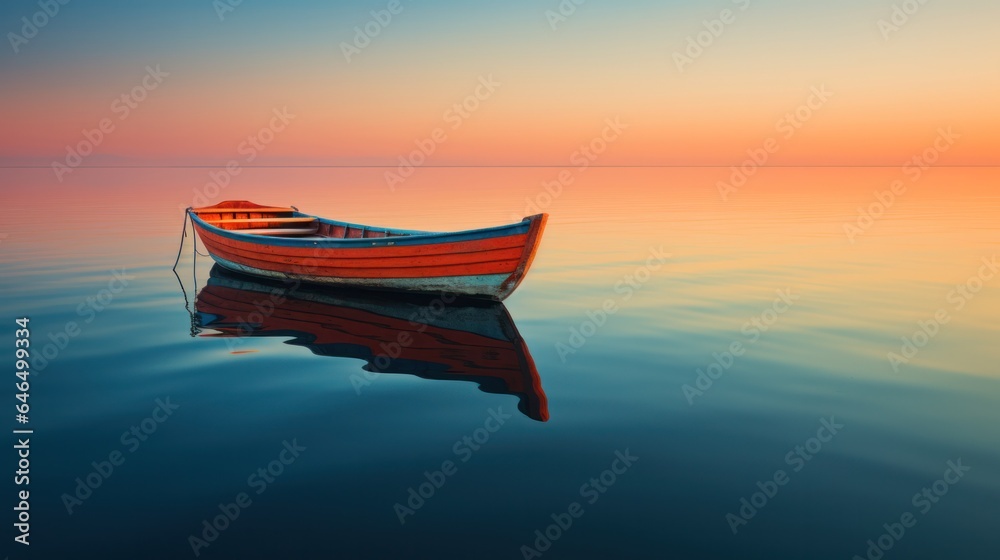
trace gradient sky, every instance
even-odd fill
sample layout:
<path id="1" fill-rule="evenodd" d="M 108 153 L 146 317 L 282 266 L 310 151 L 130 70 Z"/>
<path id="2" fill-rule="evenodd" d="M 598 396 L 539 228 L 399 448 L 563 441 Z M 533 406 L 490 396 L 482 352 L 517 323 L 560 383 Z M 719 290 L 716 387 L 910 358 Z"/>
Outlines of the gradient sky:
<path id="1" fill-rule="evenodd" d="M 427 159 L 427 165 L 567 165 L 575 151 L 602 133 L 606 119 L 618 118 L 629 127 L 593 163 L 600 165 L 731 165 L 772 137 L 781 146 L 768 165 L 900 165 L 932 144 L 941 127 L 962 135 L 939 163 L 950 165 L 1000 165 L 1000 44 L 994 28 L 1000 17 L 1000 4 L 992 0 L 930 0 L 886 39 L 877 22 L 891 18 L 894 1 L 794 2 L 790 0 L 752 0 L 700 2 L 587 0 L 553 30 L 545 11 L 558 11 L 559 0 L 399 2 L 404 9 L 348 63 L 340 47 L 390 1 L 350 2 L 244 0 L 220 21 L 212 0 L 157 2 L 70 1 L 15 52 L 10 39 L 40 9 L 38 2 L 17 0 L 0 5 L 0 27 L 7 38 L 0 52 L 4 133 L 0 139 L 0 162 L 9 165 L 49 165 L 106 117 L 115 125 L 83 164 L 219 164 L 235 158 L 246 164 L 391 165 L 439 127 L 448 136 Z M 673 56 L 725 9 L 734 10 L 736 20 L 681 72 Z M 270 122 L 273 109 L 285 107 L 296 117 L 250 163 L 239 144 Z M 170 73 L 124 120 L 112 107 L 113 101 L 142 83 L 148 65 Z M 833 93 L 789 138 L 777 129 L 782 118 L 809 100 L 811 88 L 823 86 Z M 500 84 L 457 129 L 444 113 L 475 91 L 481 77 L 491 77 Z"/>

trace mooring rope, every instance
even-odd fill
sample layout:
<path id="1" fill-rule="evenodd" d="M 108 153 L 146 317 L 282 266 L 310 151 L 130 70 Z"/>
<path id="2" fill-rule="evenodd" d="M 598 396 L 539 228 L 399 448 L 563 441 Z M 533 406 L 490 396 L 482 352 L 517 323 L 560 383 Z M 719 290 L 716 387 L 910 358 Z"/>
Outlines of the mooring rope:
<path id="1" fill-rule="evenodd" d="M 182 234 L 178 251 L 172 270 L 176 271 L 176 268 L 179 262 L 183 248 L 184 240 L 187 236 L 186 232 L 186 228 L 189 218 L 189 213 L 190 208 L 186 209 L 185 208 L 183 225 L 182 230 Z"/>
<path id="2" fill-rule="evenodd" d="M 196 314 L 192 311 L 189 298 L 185 288 L 184 283 L 176 270 L 183 250 L 184 240 L 187 236 L 186 229 L 189 218 L 188 208 L 185 212 L 181 238 L 177 256 L 172 271 L 177 279 L 181 289 L 185 304 L 185 309 L 189 315 L 190 319 L 190 329 L 189 334 L 193 337 L 198 335 L 201 331 Z M 193 265 L 193 270 L 196 269 L 197 262 L 195 258 Z M 195 238 L 194 250 L 197 254 L 197 244 Z M 197 288 L 197 280 L 195 275 L 194 287 Z"/>

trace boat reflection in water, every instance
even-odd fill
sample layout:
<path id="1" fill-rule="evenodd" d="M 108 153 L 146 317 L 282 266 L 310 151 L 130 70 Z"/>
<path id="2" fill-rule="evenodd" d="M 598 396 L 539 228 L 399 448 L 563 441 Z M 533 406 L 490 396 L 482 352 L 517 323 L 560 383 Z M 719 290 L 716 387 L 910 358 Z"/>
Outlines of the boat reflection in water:
<path id="1" fill-rule="evenodd" d="M 387 293 L 319 289 L 290 283 L 272 282 L 231 273 L 215 265 L 206 286 L 196 295 L 195 333 L 207 337 L 292 337 L 285 343 L 305 347 L 318 356 L 354 358 L 366 361 L 364 371 L 382 374 L 408 374 L 427 379 L 474 381 L 484 392 L 519 396 L 519 411 L 533 419 L 544 422 L 549 418 L 546 398 L 534 363 L 506 308 L 501 303 L 454 298 L 450 293 L 437 296 L 410 296 Z M 203 327 L 215 332 L 200 332 Z"/>

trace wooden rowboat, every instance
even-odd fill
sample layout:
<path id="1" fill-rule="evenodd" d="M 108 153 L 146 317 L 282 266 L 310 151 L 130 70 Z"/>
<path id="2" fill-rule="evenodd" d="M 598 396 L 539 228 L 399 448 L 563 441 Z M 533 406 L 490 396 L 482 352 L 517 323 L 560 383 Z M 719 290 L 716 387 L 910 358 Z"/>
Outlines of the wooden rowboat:
<path id="1" fill-rule="evenodd" d="M 536 253 L 547 219 L 547 213 L 524 218 L 520 223 L 481 229 L 442 233 L 374 227 L 337 221 L 301 213 L 295 207 L 268 207 L 245 201 L 226 201 L 214 206 L 188 209 L 194 227 L 213 259 L 224 268 L 257 276 L 374 289 L 428 293 L 445 292 L 500 301 L 509 296 L 523 280 Z"/>
<path id="2" fill-rule="evenodd" d="M 195 335 L 214 338 L 281 337 L 289 345 L 308 348 L 314 355 L 364 360 L 364 371 L 350 376 L 356 391 L 377 382 L 378 374 L 407 374 L 431 380 L 473 381 L 483 392 L 517 396 L 519 411 L 534 420 L 545 421 L 549 418 L 547 402 L 536 367 L 526 345 L 503 303 L 457 298 L 446 300 L 429 296 L 321 289 L 307 286 L 252 278 L 232 273 L 215 265 L 206 286 L 196 295 Z M 231 348 L 243 348 L 233 342 Z"/>

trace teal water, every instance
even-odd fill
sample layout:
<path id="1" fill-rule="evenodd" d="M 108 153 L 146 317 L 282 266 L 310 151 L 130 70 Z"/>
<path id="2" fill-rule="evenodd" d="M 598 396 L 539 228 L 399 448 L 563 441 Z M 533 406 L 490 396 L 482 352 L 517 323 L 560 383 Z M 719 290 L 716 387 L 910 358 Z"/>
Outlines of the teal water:
<path id="1" fill-rule="evenodd" d="M 1000 241 L 997 170 L 934 169 L 851 239 L 847 232 L 900 170 L 766 170 L 725 202 L 715 188 L 725 169 L 592 169 L 554 197 L 539 186 L 559 169 L 422 169 L 401 190 L 390 192 L 377 169 L 250 169 L 212 198 L 205 191 L 206 169 L 80 169 L 63 185 L 43 170 L 2 170 L 5 203 L 0 243 L 5 335 L 13 349 L 17 317 L 31 318 L 30 422 L 16 424 L 14 384 L 8 385 L 9 429 L 30 428 L 30 548 L 14 543 L 13 512 L 7 509 L 10 558 L 632 558 L 989 559 L 1000 550 L 999 350 L 1000 275 L 987 278 Z M 362 294 L 334 293 L 335 307 L 304 295 L 277 303 L 253 337 L 225 338 L 199 310 L 213 265 L 186 240 L 176 278 L 171 270 L 181 237 L 182 209 L 201 198 L 283 204 L 339 219 L 429 230 L 497 225 L 536 209 L 552 216 L 528 279 L 503 306 L 536 367 L 549 418 L 525 408 L 523 391 L 448 375 L 488 371 L 505 349 L 466 355 L 462 342 L 440 342 L 446 355 L 466 362 L 451 374 L 420 360 L 393 363 L 394 374 L 373 371 L 362 324 L 345 322 L 343 309 L 400 310 L 400 302 L 372 304 Z M 506 341 L 512 335 L 479 312 L 446 307 L 439 320 Z M 316 312 L 308 321 L 273 322 L 294 309 Z M 18 487 L 8 482 L 8 509 L 15 506 Z M 3 462 L 14 472 L 17 458 L 10 447 Z M 904 337 L 920 349 L 909 358 Z"/>

